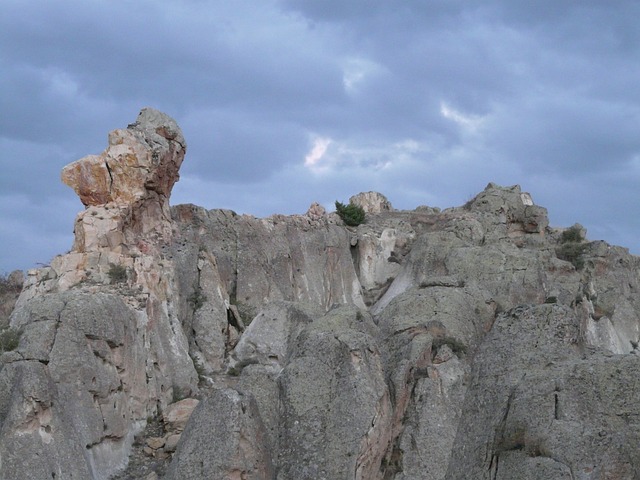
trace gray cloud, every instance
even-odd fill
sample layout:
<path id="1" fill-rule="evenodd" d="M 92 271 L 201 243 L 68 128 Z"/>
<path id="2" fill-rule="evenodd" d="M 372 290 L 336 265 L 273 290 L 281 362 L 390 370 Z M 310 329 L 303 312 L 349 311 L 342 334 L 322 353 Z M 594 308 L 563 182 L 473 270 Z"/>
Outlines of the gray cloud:
<path id="1" fill-rule="evenodd" d="M 128 125 L 142 106 L 154 106 L 177 118 L 189 145 L 181 179 L 174 191 L 173 202 L 189 202 L 259 215 L 304 212 L 313 200 L 329 206 L 362 190 L 381 190 L 401 209 L 424 204 L 445 207 L 463 203 L 490 181 L 506 184 L 519 183 L 550 211 L 552 223 L 565 226 L 579 220 L 589 228 L 591 238 L 602 238 L 640 251 L 637 179 L 640 171 L 640 92 L 636 86 L 640 73 L 640 32 L 635 25 L 640 9 L 636 1 L 602 2 L 513 1 L 500 0 L 478 3 L 446 0 L 401 2 L 268 0 L 260 2 L 142 0 L 134 3 L 6 0 L 0 22 L 0 211 L 3 220 L 0 230 L 0 271 L 29 267 L 71 247 L 73 216 L 82 207 L 72 191 L 59 183 L 59 171 L 67 163 L 105 148 L 107 131 Z"/>

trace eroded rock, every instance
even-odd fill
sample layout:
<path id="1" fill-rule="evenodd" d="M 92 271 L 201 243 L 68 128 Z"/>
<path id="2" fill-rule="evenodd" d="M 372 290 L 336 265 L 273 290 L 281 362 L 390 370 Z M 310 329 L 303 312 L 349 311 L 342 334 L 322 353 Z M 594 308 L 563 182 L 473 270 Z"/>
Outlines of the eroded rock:
<path id="1" fill-rule="evenodd" d="M 383 194 L 376 192 L 363 192 L 351 197 L 349 200 L 349 204 L 354 204 L 362 207 L 365 213 L 378 213 L 392 211 L 393 207 L 387 198 Z"/>
<path id="2" fill-rule="evenodd" d="M 100 155 L 90 155 L 66 166 L 62 172 L 62 181 L 75 190 L 85 206 L 99 206 L 109 203 L 126 204 L 131 205 L 138 201 L 153 197 L 153 193 L 168 199 L 174 184 L 179 178 L 178 172 L 186 151 L 186 143 L 179 127 L 173 119 L 159 111 L 146 107 L 140 113 L 136 121 L 125 129 L 115 130 L 109 134 L 109 147 Z"/>
<path id="3" fill-rule="evenodd" d="M 549 229 L 546 211 L 518 187 L 491 185 L 464 206 L 442 210 L 429 207 L 397 212 L 383 195 L 370 191 L 351 198 L 367 212 L 367 222 L 353 229 L 315 203 L 302 215 L 274 215 L 266 219 L 186 205 L 169 208 L 169 196 L 184 156 L 185 142 L 173 119 L 147 108 L 129 128 L 112 132 L 106 151 L 66 166 L 63 177 L 87 207 L 77 218 L 73 251 L 55 258 L 49 267 L 30 271 L 9 323 L 19 340 L 0 356 L 0 478 L 159 478 L 168 467 L 168 478 L 424 480 L 541 478 L 635 478 L 639 470 L 636 385 L 640 328 L 640 261 L 622 248 L 578 238 L 568 250 L 566 229 Z M 132 471 L 121 471 L 132 457 Z M 587 233 L 574 225 L 581 238 Z"/>
<path id="4" fill-rule="evenodd" d="M 212 394 L 199 403 L 179 441 L 173 460 L 165 478 L 169 480 L 199 480 L 205 478 L 220 478 L 258 480 L 274 478 L 274 474 L 270 456 L 271 451 L 267 435 L 256 404 L 251 396 L 229 389 L 213 390 Z"/>

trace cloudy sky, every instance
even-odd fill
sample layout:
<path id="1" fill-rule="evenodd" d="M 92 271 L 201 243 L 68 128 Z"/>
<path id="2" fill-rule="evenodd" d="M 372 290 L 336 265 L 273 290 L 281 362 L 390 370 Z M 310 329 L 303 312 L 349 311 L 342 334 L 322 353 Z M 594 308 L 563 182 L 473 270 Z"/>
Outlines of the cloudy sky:
<path id="1" fill-rule="evenodd" d="M 0 23 L 0 272 L 31 268 L 71 248 L 74 215 L 83 208 L 73 191 L 60 182 L 60 170 L 68 163 L 106 148 L 108 130 L 127 127 L 145 105 L 157 108 L 177 119 L 189 146 L 171 204 L 188 203 L 263 216 L 275 213 L 303 213 L 314 200 L 330 208 L 335 200 L 347 201 L 356 192 L 374 190 L 384 193 L 396 208 L 410 209 L 420 205 L 445 207 L 462 205 L 491 181 L 504 185 L 520 184 L 541 205 L 548 207 L 552 226 L 569 226 L 578 221 L 588 228 L 589 239 L 602 239 L 640 254 L 640 2 L 633 0 L 488 0 L 483 2 L 454 0 L 377 1 L 367 0 L 1 0 Z"/>

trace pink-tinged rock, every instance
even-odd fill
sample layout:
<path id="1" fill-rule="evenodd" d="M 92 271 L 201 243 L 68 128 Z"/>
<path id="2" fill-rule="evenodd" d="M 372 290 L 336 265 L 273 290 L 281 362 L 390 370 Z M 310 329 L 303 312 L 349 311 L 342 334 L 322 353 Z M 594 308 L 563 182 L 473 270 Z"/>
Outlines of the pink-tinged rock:
<path id="1" fill-rule="evenodd" d="M 168 430 L 175 432 L 182 432 L 193 411 L 200 401 L 191 397 L 169 405 L 163 414 L 163 419 Z"/>
<path id="2" fill-rule="evenodd" d="M 171 434 L 166 437 L 166 441 L 164 445 L 164 451 L 167 452 L 171 453 L 175 451 L 177 447 L 179 441 L 181 437 L 181 434 Z"/>
<path id="3" fill-rule="evenodd" d="M 75 190 L 84 205 L 100 205 L 112 201 L 110 189 L 111 183 L 106 163 L 101 156 L 93 155 L 89 155 L 64 167 L 62 171 L 62 181 Z"/>
<path id="4" fill-rule="evenodd" d="M 161 437 L 148 437 L 146 441 L 146 445 L 151 448 L 151 449 L 156 450 L 164 446 L 165 444 L 165 439 Z"/>
<path id="5" fill-rule="evenodd" d="M 360 206 L 367 213 L 379 213 L 393 210 L 393 207 L 386 197 L 380 193 L 376 192 L 363 192 L 353 196 L 349 199 L 349 203 Z"/>
<path id="6" fill-rule="evenodd" d="M 179 178 L 178 170 L 184 158 L 186 145 L 181 132 L 175 121 L 166 115 L 154 109 L 146 108 L 141 111 L 136 122 L 125 129 L 119 129 L 109 133 L 109 145 L 101 155 L 90 155 L 68 165 L 62 171 L 62 181 L 73 188 L 85 206 L 97 206 L 112 202 L 123 204 L 129 204 L 153 195 L 152 192 L 168 199 L 174 184 Z"/>
<path id="7" fill-rule="evenodd" d="M 120 254 L 142 253 L 152 254 L 145 239 L 152 240 L 154 245 L 160 245 L 171 236 L 171 227 L 169 204 L 169 197 L 174 184 L 179 178 L 179 169 L 184 158 L 186 145 L 180 129 L 174 120 L 157 110 L 146 108 L 140 112 L 136 122 L 124 129 L 113 130 L 109 135 L 107 149 L 99 155 L 90 155 L 68 165 L 62 171 L 62 181 L 73 189 L 87 209 L 78 215 L 74 228 L 75 238 L 73 251 L 83 253 L 108 251 Z M 145 245 L 144 251 L 139 253 L 136 249 L 137 244 Z"/>
<path id="8" fill-rule="evenodd" d="M 310 206 L 306 214 L 311 220 L 317 221 L 321 219 L 326 216 L 326 209 L 321 205 L 314 201 Z"/>

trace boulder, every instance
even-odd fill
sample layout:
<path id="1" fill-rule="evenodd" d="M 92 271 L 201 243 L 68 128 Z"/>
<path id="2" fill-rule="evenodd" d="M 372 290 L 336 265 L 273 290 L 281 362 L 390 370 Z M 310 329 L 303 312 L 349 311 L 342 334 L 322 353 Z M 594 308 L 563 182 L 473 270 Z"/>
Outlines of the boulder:
<path id="1" fill-rule="evenodd" d="M 306 214 L 310 219 L 312 221 L 319 221 L 327 215 L 326 209 L 321 205 L 314 201 L 310 206 Z"/>
<path id="2" fill-rule="evenodd" d="M 279 378 L 281 407 L 279 449 L 279 479 L 327 479 L 349 478 L 362 480 L 383 478 L 379 467 L 391 443 L 391 402 L 385 381 L 381 356 L 374 338 L 375 328 L 369 316 L 360 314 L 352 307 L 338 307 L 306 327 L 297 337 L 291 359 Z"/>
<path id="3" fill-rule="evenodd" d="M 174 120 L 165 114 L 151 108 L 145 108 L 140 113 L 136 121 L 125 129 L 115 130 L 109 134 L 109 147 L 100 155 L 90 155 L 66 166 L 62 172 L 62 181 L 75 190 L 85 206 L 98 206 L 113 202 L 119 204 L 132 204 L 156 194 L 167 199 L 175 182 L 179 179 L 178 171 L 185 155 L 186 144 L 181 131 Z"/>
<path id="4" fill-rule="evenodd" d="M 533 234 L 544 235 L 549 222 L 546 209 L 535 205 L 530 194 L 522 191 L 519 185 L 508 187 L 502 187 L 490 182 L 485 189 L 463 207 L 473 212 L 480 213 L 480 220 L 484 223 L 487 234 L 496 239 L 507 237 L 513 237 L 525 234 Z"/>
<path id="5" fill-rule="evenodd" d="M 254 399 L 249 395 L 230 389 L 215 390 L 198 404 L 184 430 L 165 478 L 169 480 L 198 480 L 206 478 L 259 480 L 274 478 L 274 473 L 270 455 L 271 451 L 267 435 Z"/>
<path id="6" fill-rule="evenodd" d="M 386 197 L 380 193 L 371 191 L 369 192 L 363 192 L 351 197 L 348 203 L 360 206 L 367 213 L 378 213 L 392 211 L 393 207 Z"/>
<path id="7" fill-rule="evenodd" d="M 162 412 L 164 424 L 166 429 L 172 432 L 179 433 L 183 431 L 192 413 L 199 403 L 199 400 L 192 398 L 187 398 L 171 404 Z"/>

